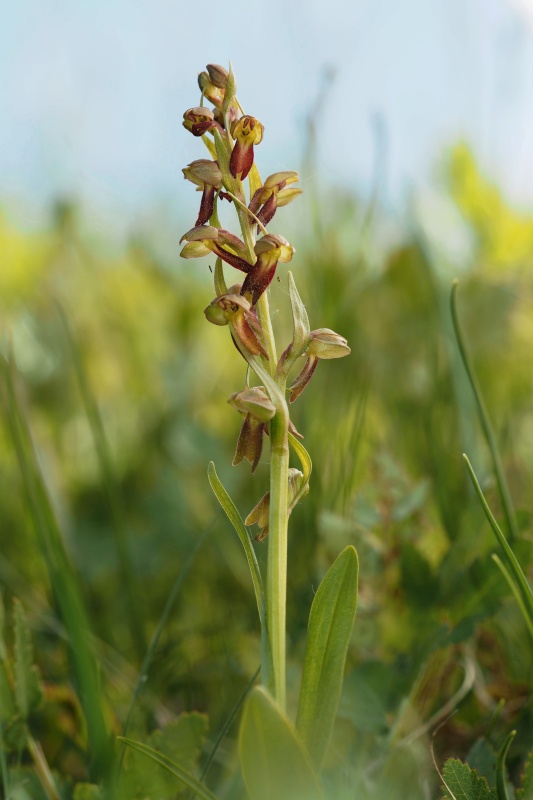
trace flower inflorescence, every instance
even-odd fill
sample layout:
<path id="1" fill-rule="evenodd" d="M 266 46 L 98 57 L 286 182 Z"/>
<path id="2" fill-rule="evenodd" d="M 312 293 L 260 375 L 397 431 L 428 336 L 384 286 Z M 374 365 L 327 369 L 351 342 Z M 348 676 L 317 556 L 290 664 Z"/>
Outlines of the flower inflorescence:
<path id="1" fill-rule="evenodd" d="M 264 434 L 268 435 L 275 416 L 278 412 L 284 413 L 286 433 L 299 436 L 289 419 L 284 393 L 289 390 L 291 403 L 301 394 L 315 371 L 319 359 L 339 358 L 350 352 L 346 339 L 325 327 L 310 332 L 306 312 L 289 272 L 289 281 L 294 327 L 294 339 L 277 361 L 266 292 L 276 273 L 278 264 L 292 261 L 295 249 L 282 235 L 267 231 L 278 210 L 296 199 L 303 191 L 295 185 L 299 179 L 298 172 L 289 170 L 276 172 L 262 181 L 255 162 L 255 148 L 263 141 L 265 126 L 255 117 L 245 114 L 236 96 L 234 71 L 210 63 L 197 77 L 201 95 L 200 105 L 184 112 L 183 126 L 195 136 L 202 138 L 210 157 L 194 160 L 183 169 L 184 177 L 196 186 L 202 197 L 195 226 L 183 235 L 181 256 L 188 259 L 212 254 L 216 257 L 215 284 L 216 296 L 204 311 L 207 321 L 220 326 L 229 326 L 235 344 L 264 385 L 250 388 L 248 384 L 228 401 L 245 417 L 233 464 L 248 459 L 254 472 L 261 456 Z M 221 227 L 218 215 L 218 204 L 221 199 L 234 205 L 241 230 L 238 235 Z M 308 489 L 299 470 L 292 470 L 287 477 L 289 494 L 297 502 Z M 241 282 L 227 287 L 224 280 L 223 263 L 244 274 Z M 305 364 L 291 385 L 287 386 L 288 373 L 300 357 L 305 357 Z M 263 537 L 268 529 L 265 519 L 267 502 L 265 498 L 257 520 Z M 213 108 L 203 105 L 207 100 Z"/>

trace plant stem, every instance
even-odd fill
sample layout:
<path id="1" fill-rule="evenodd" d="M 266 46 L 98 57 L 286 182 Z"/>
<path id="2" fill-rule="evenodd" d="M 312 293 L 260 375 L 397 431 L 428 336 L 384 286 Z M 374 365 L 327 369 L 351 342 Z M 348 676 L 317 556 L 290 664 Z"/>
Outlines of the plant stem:
<path id="1" fill-rule="evenodd" d="M 266 610 L 268 633 L 270 641 L 273 671 L 273 695 L 281 707 L 285 709 L 286 681 L 286 649 L 285 644 L 286 610 L 288 504 L 288 473 L 289 461 L 288 428 L 289 416 L 285 401 L 278 409 L 270 425 L 271 449 L 270 482 L 270 506 L 268 548 L 266 593 Z"/>
<path id="2" fill-rule="evenodd" d="M 268 302 L 267 292 L 263 292 L 258 301 L 256 306 L 259 319 L 263 332 L 267 351 L 269 358 L 269 370 L 271 375 L 275 378 L 277 371 L 277 356 L 275 339 L 273 331 Z"/>

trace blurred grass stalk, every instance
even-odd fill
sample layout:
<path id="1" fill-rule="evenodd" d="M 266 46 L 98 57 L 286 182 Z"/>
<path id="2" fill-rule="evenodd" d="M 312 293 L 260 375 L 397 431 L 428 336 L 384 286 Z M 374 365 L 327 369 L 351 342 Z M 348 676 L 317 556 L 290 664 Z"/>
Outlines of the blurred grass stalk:
<path id="1" fill-rule="evenodd" d="M 5 420 L 12 439 L 24 485 L 29 511 L 35 530 L 39 547 L 45 560 L 52 592 L 67 633 L 75 679 L 86 723 L 90 762 L 91 779 L 97 782 L 101 781 L 109 787 L 113 784 L 113 751 L 109 732 L 105 718 L 98 666 L 89 643 L 89 623 L 77 576 L 65 549 L 62 536 L 46 486 L 31 435 L 17 383 L 17 373 L 12 353 L 0 360 L 3 382 L 3 403 Z"/>
<path id="2" fill-rule="evenodd" d="M 113 521 L 113 530 L 118 558 L 120 576 L 126 602 L 126 612 L 128 616 L 131 635 L 139 663 L 141 663 L 147 651 L 147 645 L 144 628 L 144 607 L 139 601 L 139 595 L 134 578 L 135 572 L 129 550 L 123 500 L 113 466 L 110 450 L 98 405 L 89 382 L 78 342 L 63 308 L 58 304 L 59 315 L 64 328 L 78 385 L 86 414 L 92 433 L 94 444 Z"/>

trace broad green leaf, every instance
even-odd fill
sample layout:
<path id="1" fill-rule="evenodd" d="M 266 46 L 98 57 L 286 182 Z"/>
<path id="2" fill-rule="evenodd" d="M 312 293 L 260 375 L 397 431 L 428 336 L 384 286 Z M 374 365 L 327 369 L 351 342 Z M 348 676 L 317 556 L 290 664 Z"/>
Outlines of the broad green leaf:
<path id="1" fill-rule="evenodd" d="M 249 696 L 244 709 L 239 734 L 239 750 L 242 774 L 251 800 L 321 800 L 323 796 L 319 780 L 304 747 L 291 722 L 263 687 L 256 687 Z"/>
<path id="2" fill-rule="evenodd" d="M 352 545 L 342 551 L 324 577 L 317 591 L 311 608 L 297 720 L 297 728 L 314 762 L 321 766 L 331 734 L 341 693 L 347 649 L 353 626 L 357 606 L 358 556 Z"/>
<path id="3" fill-rule="evenodd" d="M 235 530 L 243 546 L 250 570 L 256 598 L 260 620 L 263 621 L 264 615 L 264 594 L 261 576 L 254 549 L 251 543 L 248 531 L 235 505 L 219 479 L 213 461 L 208 464 L 208 477 L 211 487 L 221 506 Z"/>
<path id="4" fill-rule="evenodd" d="M 116 737 L 122 742 L 138 752 L 143 754 L 153 762 L 161 766 L 189 788 L 197 795 L 204 800 L 218 800 L 216 796 L 190 773 L 179 764 L 164 754 L 142 743 L 123 737 Z M 179 788 L 179 784 L 175 789 L 176 793 Z"/>
<path id="5" fill-rule="evenodd" d="M 506 786 L 507 781 L 505 760 L 510 746 L 516 734 L 516 731 L 512 731 L 507 737 L 500 751 L 499 750 L 496 766 L 496 792 L 497 800 L 510 800 Z"/>
<path id="6" fill-rule="evenodd" d="M 529 754 L 522 777 L 522 787 L 517 793 L 517 800 L 533 800 L 533 749 Z"/>
<path id="7" fill-rule="evenodd" d="M 30 712 L 39 705 L 42 698 L 42 692 L 37 671 L 33 661 L 33 650 L 30 633 L 21 603 L 15 599 L 13 608 L 14 616 L 14 660 L 15 694 L 17 706 L 23 719 L 27 719 Z"/>
<path id="8" fill-rule="evenodd" d="M 456 759 L 448 759 L 444 767 L 442 776 L 445 784 L 445 797 L 454 800 L 497 800 L 496 790 L 490 788 L 485 778 L 480 776 L 466 764 Z"/>

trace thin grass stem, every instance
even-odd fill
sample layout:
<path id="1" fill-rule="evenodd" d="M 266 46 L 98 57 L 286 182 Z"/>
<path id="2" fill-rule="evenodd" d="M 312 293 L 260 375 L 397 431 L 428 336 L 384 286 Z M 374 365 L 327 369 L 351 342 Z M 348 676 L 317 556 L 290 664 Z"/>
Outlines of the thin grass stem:
<path id="1" fill-rule="evenodd" d="M 461 357 L 473 392 L 478 411 L 479 419 L 491 454 L 505 520 L 511 542 L 519 536 L 516 520 L 516 516 L 511 496 L 505 475 L 498 447 L 489 417 L 466 346 L 458 317 L 456 297 L 457 293 L 458 279 L 452 283 L 451 296 L 451 312 L 454 330 Z"/>

